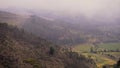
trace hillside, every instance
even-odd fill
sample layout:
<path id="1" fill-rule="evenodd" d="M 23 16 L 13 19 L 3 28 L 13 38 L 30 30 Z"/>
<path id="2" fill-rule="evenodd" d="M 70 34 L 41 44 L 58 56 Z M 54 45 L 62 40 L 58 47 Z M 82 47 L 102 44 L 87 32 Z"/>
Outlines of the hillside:
<path id="1" fill-rule="evenodd" d="M 82 20 L 78 22 L 80 23 L 75 23 L 67 22 L 63 20 L 56 20 L 52 21 L 44 19 L 38 16 L 34 15 L 35 16 L 30 16 L 27 21 L 28 22 L 24 24 L 23 27 L 26 31 L 31 32 L 35 34 L 51 41 L 55 43 L 60 44 L 72 45 L 86 43 L 94 43 L 92 44 L 101 43 L 118 42 L 120 42 L 120 36 L 119 38 L 120 30 L 119 32 L 120 26 L 120 25 L 115 23 L 116 24 L 104 24 L 106 25 L 102 24 L 96 24 L 90 23 L 93 21 L 89 21 L 87 22 Z M 75 20 L 74 22 L 76 22 Z"/>
<path id="2" fill-rule="evenodd" d="M 42 17 L 42 16 L 38 14 L 39 15 L 34 15 L 34 13 L 30 15 L 26 15 L 24 16 L 17 14 L 6 12 L 2 11 L 1 13 L 0 11 L 0 19 L 2 22 L 6 22 L 15 25 L 13 24 L 18 25 L 16 26 L 22 28 L 26 31 L 30 33 L 32 33 L 45 39 L 57 44 L 64 45 L 73 45 L 87 43 L 92 43 L 92 44 L 115 42 L 120 42 L 120 36 L 119 38 L 120 33 L 119 28 L 120 30 L 120 26 L 118 22 L 112 23 L 103 22 L 87 20 L 86 18 L 79 16 L 77 18 L 75 17 L 70 17 L 70 18 L 68 17 L 64 19 L 55 19 L 53 17 L 53 20 L 49 19 L 46 17 Z M 101 23 L 108 23 L 106 24 L 99 24 Z M 95 22 L 98 22 L 98 24 L 95 24 Z M 64 18 L 64 16 L 62 17 Z M 66 21 L 67 20 L 69 21 Z"/>
<path id="3" fill-rule="evenodd" d="M 57 46 L 39 37 L 37 37 L 33 35 L 28 33 L 21 29 L 19 29 L 16 27 L 9 25 L 8 25 L 5 23 L 0 23 L 0 68 L 96 68 L 96 66 L 93 60 L 89 59 L 87 59 L 83 56 L 82 55 L 78 55 L 78 53 L 74 52 L 70 51 L 72 50 L 62 48 L 62 47 Z"/>
<path id="4" fill-rule="evenodd" d="M 24 15 L 20 15 L 8 12 L 4 11 L 0 11 L 0 20 L 1 22 L 5 22 L 13 25 L 19 25 L 19 27 L 25 22 L 28 17 L 29 16 Z"/>
<path id="5" fill-rule="evenodd" d="M 47 20 L 43 18 L 39 17 L 35 15 L 31 16 L 30 16 L 26 22 L 26 23 L 23 24 L 23 27 L 25 30 L 34 34 L 36 34 L 36 35 L 49 40 L 57 44 L 67 44 L 69 45 L 77 43 L 83 43 L 87 41 L 86 38 L 87 37 L 82 37 L 79 35 L 83 35 L 82 32 L 82 31 L 77 32 L 78 30 L 74 27 L 77 27 L 73 24 L 71 24 L 67 22 L 61 21 L 57 20 L 59 21 L 53 21 Z"/>
<path id="6" fill-rule="evenodd" d="M 17 25 L 17 27 L 23 28 L 25 30 L 30 33 L 32 33 L 43 38 L 53 42 L 57 44 L 67 44 L 82 43 L 86 41 L 84 39 L 86 38 L 78 37 L 79 35 L 78 31 L 77 33 L 76 30 L 71 30 L 77 26 L 71 26 L 74 24 L 69 24 L 69 23 L 62 21 L 57 20 L 59 21 L 49 20 L 48 19 L 40 17 L 41 16 L 31 15 L 27 15 L 23 16 L 18 14 L 11 13 L 9 12 L 1 11 L 0 14 L 0 18 L 1 22 L 5 22 L 13 25 Z M 65 22 L 63 23 L 60 22 Z M 74 41 L 75 40 L 77 41 Z"/>

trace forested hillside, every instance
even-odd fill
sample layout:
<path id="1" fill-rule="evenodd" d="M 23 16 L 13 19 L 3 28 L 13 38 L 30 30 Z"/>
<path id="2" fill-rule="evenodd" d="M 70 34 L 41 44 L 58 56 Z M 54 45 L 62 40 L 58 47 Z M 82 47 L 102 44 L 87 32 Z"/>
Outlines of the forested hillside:
<path id="1" fill-rule="evenodd" d="M 17 27 L 9 25 L 5 23 L 0 23 L 0 68 L 96 68 L 96 65 L 92 59 L 88 59 L 83 56 L 78 54 L 79 53 L 73 52 L 69 49 L 70 48 L 66 49 L 64 47 L 60 47 L 53 44 L 52 43 L 45 40 L 39 37 L 37 37 L 33 35 L 28 33 L 21 29 L 18 29 Z"/>

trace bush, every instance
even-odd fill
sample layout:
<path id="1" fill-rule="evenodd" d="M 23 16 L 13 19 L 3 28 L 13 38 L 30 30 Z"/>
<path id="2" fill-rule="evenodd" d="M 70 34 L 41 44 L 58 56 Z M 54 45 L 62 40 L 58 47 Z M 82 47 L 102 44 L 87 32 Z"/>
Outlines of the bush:
<path id="1" fill-rule="evenodd" d="M 32 65 L 34 65 L 36 63 L 35 59 L 31 58 L 27 58 L 29 59 L 26 59 L 22 62 L 27 63 L 28 63 Z"/>
<path id="2" fill-rule="evenodd" d="M 30 64 L 34 67 L 32 68 L 41 68 L 43 66 L 39 63 L 38 62 L 38 61 L 33 58 L 28 58 L 30 59 L 26 59 L 22 62 Z"/>
<path id="3" fill-rule="evenodd" d="M 120 68 L 120 58 L 119 61 L 117 63 L 117 67 Z"/>
<path id="4" fill-rule="evenodd" d="M 33 68 L 42 68 L 40 64 L 35 64 L 34 63 Z"/>
<path id="5" fill-rule="evenodd" d="M 55 51 L 55 48 L 51 47 L 50 48 L 49 53 L 50 55 L 54 55 Z"/>

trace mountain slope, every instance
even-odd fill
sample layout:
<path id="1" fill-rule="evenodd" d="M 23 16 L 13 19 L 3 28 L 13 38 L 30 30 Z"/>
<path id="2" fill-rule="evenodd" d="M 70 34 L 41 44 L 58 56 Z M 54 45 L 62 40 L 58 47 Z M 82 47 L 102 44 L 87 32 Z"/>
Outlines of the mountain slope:
<path id="1" fill-rule="evenodd" d="M 27 31 L 37 35 L 41 37 L 49 40 L 55 43 L 60 44 L 71 44 L 78 43 L 82 43 L 86 42 L 85 38 L 80 36 L 81 35 L 83 35 L 82 30 L 78 30 L 74 24 L 72 24 L 62 21 L 57 20 L 59 21 L 53 21 L 47 20 L 37 16 L 33 15 L 34 16 L 30 16 L 26 22 L 28 22 L 23 24 L 23 28 Z"/>
<path id="2" fill-rule="evenodd" d="M 23 30 L 17 28 L 6 24 L 7 23 L 0 23 L 0 68 L 96 68 L 96 66 L 93 60 L 89 59 L 87 59 L 83 56 L 71 51 L 68 50 L 70 49 L 65 49 L 57 46 L 43 39 L 32 35 L 27 33 Z"/>
<path id="3" fill-rule="evenodd" d="M 92 24 L 90 20 L 89 22 L 81 21 L 79 19 L 79 23 L 75 23 L 75 24 L 67 22 L 60 20 L 62 21 L 58 20 L 50 21 L 34 15 L 34 16 L 29 17 L 26 24 L 25 22 L 23 25 L 23 27 L 26 31 L 31 32 L 35 34 L 51 41 L 58 44 L 62 44 L 71 45 L 85 43 L 101 43 L 116 42 L 120 42 L 120 36 L 119 38 L 120 30 L 119 32 L 120 26 L 117 24 L 116 23 L 111 25 L 112 24 Z M 98 23 L 100 23 L 99 21 Z"/>
<path id="4" fill-rule="evenodd" d="M 1 22 L 5 22 L 13 25 L 19 25 L 19 27 L 25 22 L 28 17 L 29 16 L 24 15 L 20 15 L 8 12 L 4 11 L 0 11 L 0 20 Z"/>
<path id="5" fill-rule="evenodd" d="M 0 14 L 0 21 L 2 22 L 6 22 L 13 25 L 17 25 L 17 27 L 21 27 L 25 29 L 23 30 L 29 31 L 27 32 L 32 33 L 43 38 L 51 41 L 58 44 L 67 44 L 78 43 L 82 43 L 86 41 L 82 38 L 80 37 L 79 36 L 78 31 L 77 33 L 75 32 L 77 31 L 72 29 L 76 27 L 75 26 L 71 26 L 74 24 L 70 24 L 63 21 L 55 21 L 49 20 L 45 18 L 39 17 L 35 15 L 22 16 L 20 15 L 7 12 L 1 11 Z M 76 41 L 72 41 L 74 40 L 76 39 Z"/>
<path id="6" fill-rule="evenodd" d="M 102 23 L 107 23 L 105 22 L 87 20 L 85 17 L 78 16 L 77 18 L 75 17 L 70 17 L 70 19 L 66 17 L 65 19 L 57 19 L 57 20 L 55 19 L 51 20 L 47 19 L 44 17 L 42 17 L 38 15 L 31 15 L 23 16 L 11 13 L 5 12 L 1 12 L 0 15 L 0 20 L 3 22 L 7 22 L 14 25 L 18 25 L 16 26 L 22 28 L 25 30 L 30 33 L 32 33 L 45 39 L 57 44 L 64 45 L 73 45 L 87 43 L 92 43 L 90 44 L 99 43 L 103 43 L 116 42 L 120 42 L 120 30 L 119 32 L 120 27 L 119 23 L 110 23 L 112 22 L 105 24 Z M 68 21 L 65 20 L 67 19 Z M 102 24 L 100 24 L 101 22 Z"/>

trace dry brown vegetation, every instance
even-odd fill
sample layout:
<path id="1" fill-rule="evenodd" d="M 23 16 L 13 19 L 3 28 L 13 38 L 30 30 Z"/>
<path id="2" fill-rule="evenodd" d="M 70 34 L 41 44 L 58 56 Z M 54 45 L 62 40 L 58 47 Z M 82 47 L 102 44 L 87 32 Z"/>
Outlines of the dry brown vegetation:
<path id="1" fill-rule="evenodd" d="M 96 65 L 93 60 L 89 59 L 87 59 L 83 56 L 78 54 L 78 53 L 70 51 L 61 51 L 61 47 L 53 44 L 52 43 L 45 40 L 39 37 L 37 37 L 31 34 L 26 33 L 24 30 L 19 29 L 16 27 L 11 26 L 6 24 L 7 23 L 0 23 L 0 68 L 96 68 Z"/>

